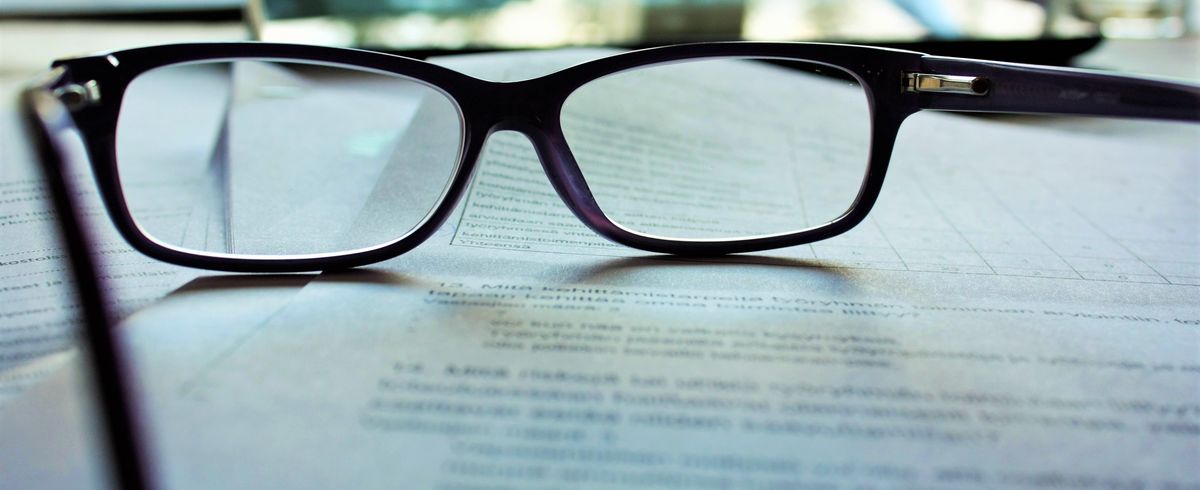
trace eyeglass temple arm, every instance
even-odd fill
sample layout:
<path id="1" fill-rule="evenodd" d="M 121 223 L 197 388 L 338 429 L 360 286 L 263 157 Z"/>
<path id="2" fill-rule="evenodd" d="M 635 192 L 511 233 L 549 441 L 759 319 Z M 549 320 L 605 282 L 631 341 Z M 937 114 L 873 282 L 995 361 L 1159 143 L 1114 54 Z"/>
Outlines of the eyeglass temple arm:
<path id="1" fill-rule="evenodd" d="M 55 88 L 65 76 L 65 68 L 55 68 L 26 87 L 20 97 L 21 119 L 28 140 L 35 149 L 57 219 L 61 239 L 66 250 L 84 319 L 80 336 L 86 347 L 82 353 L 93 369 L 94 392 L 97 396 L 109 450 L 107 455 L 114 463 L 112 476 L 118 488 L 138 490 L 150 487 L 143 449 L 135 433 L 138 429 L 132 405 L 131 389 L 125 372 L 129 366 L 121 363 L 104 292 L 100 287 L 97 265 L 93 259 L 92 241 L 79 213 L 80 208 L 76 200 L 78 193 L 65 173 L 65 158 L 62 150 L 54 139 L 54 135 L 70 130 L 73 125 Z"/>
<path id="2" fill-rule="evenodd" d="M 1200 87 L 1176 82 L 1075 69 L 931 56 L 922 57 L 922 72 L 906 74 L 903 90 L 915 93 L 920 98 L 918 104 L 923 109 L 954 111 L 1044 114 L 1100 116 L 1200 122 Z"/>

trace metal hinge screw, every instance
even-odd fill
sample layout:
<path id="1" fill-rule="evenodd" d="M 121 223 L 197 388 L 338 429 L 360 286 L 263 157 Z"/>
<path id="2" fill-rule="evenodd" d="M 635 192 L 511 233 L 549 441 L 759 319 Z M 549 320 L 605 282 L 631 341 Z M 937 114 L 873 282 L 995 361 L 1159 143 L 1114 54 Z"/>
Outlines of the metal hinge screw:
<path id="1" fill-rule="evenodd" d="M 68 110 L 73 112 L 99 103 L 101 99 L 100 89 L 98 84 L 94 79 L 81 84 L 73 83 L 57 88 L 53 92 L 56 98 L 60 100 Z"/>
<path id="2" fill-rule="evenodd" d="M 915 73 L 905 73 L 903 88 L 905 92 L 925 92 L 959 94 L 980 96 L 989 93 L 992 84 L 989 79 L 981 77 Z"/>

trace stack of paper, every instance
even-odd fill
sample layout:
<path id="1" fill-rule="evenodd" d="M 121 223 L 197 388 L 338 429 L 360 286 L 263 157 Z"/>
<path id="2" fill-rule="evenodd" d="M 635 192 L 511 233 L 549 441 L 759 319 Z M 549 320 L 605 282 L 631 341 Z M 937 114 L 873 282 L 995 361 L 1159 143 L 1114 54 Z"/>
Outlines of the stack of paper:
<path id="1" fill-rule="evenodd" d="M 843 237 L 785 250 L 703 261 L 655 256 L 606 243 L 576 222 L 551 190 L 527 141 L 512 133 L 493 135 L 464 203 L 439 234 L 407 255 L 361 270 L 297 278 L 204 279 L 133 315 L 122 328 L 140 377 L 159 478 L 176 488 L 284 487 L 321 488 L 845 488 L 1180 489 L 1200 487 L 1195 471 L 1200 448 L 1200 131 L 1180 125 L 1142 123 L 1163 132 L 1163 143 L 1049 130 L 1013 121 L 922 113 L 905 122 L 884 192 L 870 219 Z M 3 442 L 0 461 L 22 460 L 0 478 L 26 485 L 51 477 L 93 478 L 99 465 L 65 429 L 52 443 Z M 446 59 L 446 65 L 493 79 L 522 78 L 580 55 L 499 55 Z M 67 373 L 9 405 L 3 431 L 54 426 L 48 408 L 75 394 Z"/>

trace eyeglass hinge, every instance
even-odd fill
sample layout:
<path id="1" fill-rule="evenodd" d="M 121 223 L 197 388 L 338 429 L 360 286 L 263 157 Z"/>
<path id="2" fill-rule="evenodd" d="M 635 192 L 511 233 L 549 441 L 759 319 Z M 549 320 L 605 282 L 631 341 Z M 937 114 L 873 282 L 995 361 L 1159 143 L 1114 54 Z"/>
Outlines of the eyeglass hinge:
<path id="1" fill-rule="evenodd" d="M 958 94 L 980 96 L 985 95 L 990 91 L 991 83 L 989 79 L 981 77 L 915 73 L 904 73 L 904 92 L 924 92 Z"/>
<path id="2" fill-rule="evenodd" d="M 100 89 L 98 83 L 94 80 L 90 80 L 81 84 L 77 83 L 68 84 L 54 89 L 53 94 L 57 98 L 65 105 L 67 109 L 73 112 L 99 103 L 101 99 Z"/>

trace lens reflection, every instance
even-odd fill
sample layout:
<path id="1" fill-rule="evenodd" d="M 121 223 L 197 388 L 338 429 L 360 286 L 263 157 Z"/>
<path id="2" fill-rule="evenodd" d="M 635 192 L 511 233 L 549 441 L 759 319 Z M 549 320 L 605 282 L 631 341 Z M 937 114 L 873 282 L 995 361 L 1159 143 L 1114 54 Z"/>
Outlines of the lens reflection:
<path id="1" fill-rule="evenodd" d="M 202 252 L 259 256 L 298 255 L 339 252 L 379 246 L 403 237 L 422 222 L 441 198 L 459 157 L 463 128 L 457 106 L 440 92 L 420 82 L 396 76 L 334 66 L 260 61 L 224 61 L 166 66 L 143 74 L 130 84 L 122 102 L 117 131 L 117 165 L 123 193 L 136 224 L 153 239 L 174 247 Z"/>
<path id="2" fill-rule="evenodd" d="M 751 59 L 709 59 L 650 66 L 606 76 L 580 87 L 567 100 L 562 110 L 562 129 L 590 189 L 605 214 L 616 223 L 636 233 L 676 239 L 725 240 L 795 232 L 828 223 L 843 215 L 853 205 L 865 177 L 870 145 L 870 109 L 864 89 L 851 75 L 835 68 L 807 62 Z"/>

